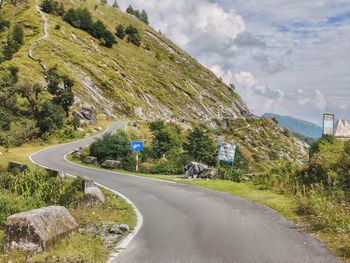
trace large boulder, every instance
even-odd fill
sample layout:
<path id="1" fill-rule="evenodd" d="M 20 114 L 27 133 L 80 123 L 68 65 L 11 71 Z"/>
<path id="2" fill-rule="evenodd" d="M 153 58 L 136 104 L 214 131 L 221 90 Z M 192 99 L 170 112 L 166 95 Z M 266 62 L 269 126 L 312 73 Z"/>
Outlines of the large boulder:
<path id="1" fill-rule="evenodd" d="M 97 165 L 97 158 L 95 157 L 90 156 L 86 156 L 83 161 L 85 164 L 90 164 Z"/>
<path id="2" fill-rule="evenodd" d="M 184 169 L 185 171 L 185 178 L 198 178 L 201 173 L 206 169 L 208 168 L 208 166 L 204 164 L 196 162 L 192 162 L 188 164 L 187 164 Z"/>
<path id="3" fill-rule="evenodd" d="M 28 166 L 25 164 L 17 162 L 11 161 L 8 164 L 8 169 L 11 170 L 17 170 L 21 172 L 23 172 L 27 170 L 28 170 Z"/>
<path id="4" fill-rule="evenodd" d="M 206 179 L 217 179 L 218 177 L 218 170 L 215 168 L 208 168 L 204 170 L 199 176 L 199 178 Z"/>
<path id="5" fill-rule="evenodd" d="M 208 167 L 207 165 L 200 163 L 194 162 L 190 162 L 192 163 L 187 164 L 184 169 L 185 171 L 185 178 L 196 178 L 209 179 L 213 179 L 218 178 L 218 176 L 217 169 Z"/>
<path id="6" fill-rule="evenodd" d="M 6 236 L 5 239 L 5 248 L 9 250 L 18 249 L 18 250 L 37 251 L 42 251 L 54 245 L 58 241 L 73 231 L 78 228 L 78 224 L 65 207 L 59 206 L 52 206 L 38 209 L 27 212 L 15 214 L 8 217 L 6 222 L 5 229 Z"/>
<path id="7" fill-rule="evenodd" d="M 120 168 L 121 164 L 121 162 L 120 161 L 110 160 L 105 160 L 101 165 L 101 167 L 105 168 L 110 169 Z"/>
<path id="8" fill-rule="evenodd" d="M 91 120 L 96 120 L 96 114 L 93 108 L 87 105 L 82 104 L 81 107 L 81 113 L 86 119 Z"/>
<path id="9" fill-rule="evenodd" d="M 104 195 L 98 186 L 96 186 L 94 182 L 90 180 L 85 180 L 84 186 L 85 184 L 84 191 L 85 199 L 88 205 L 93 206 L 97 205 L 101 205 L 105 203 L 105 197 Z"/>

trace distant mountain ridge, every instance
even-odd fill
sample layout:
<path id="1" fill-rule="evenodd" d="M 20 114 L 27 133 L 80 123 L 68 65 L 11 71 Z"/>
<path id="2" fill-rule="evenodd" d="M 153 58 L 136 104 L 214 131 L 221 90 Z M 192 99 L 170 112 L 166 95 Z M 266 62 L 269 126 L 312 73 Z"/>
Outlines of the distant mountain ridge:
<path id="1" fill-rule="evenodd" d="M 275 118 L 278 122 L 280 126 L 289 130 L 295 134 L 296 134 L 314 139 L 320 138 L 322 135 L 322 128 L 314 123 L 288 116 L 282 116 L 277 114 L 271 113 L 266 113 L 261 117 L 270 118 Z"/>

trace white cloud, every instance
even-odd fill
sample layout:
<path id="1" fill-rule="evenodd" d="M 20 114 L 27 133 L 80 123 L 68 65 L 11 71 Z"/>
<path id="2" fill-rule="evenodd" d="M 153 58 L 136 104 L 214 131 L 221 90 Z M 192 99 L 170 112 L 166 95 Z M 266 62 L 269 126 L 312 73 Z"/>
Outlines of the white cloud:
<path id="1" fill-rule="evenodd" d="M 245 88 L 251 88 L 257 84 L 257 81 L 254 76 L 250 72 L 240 71 L 240 72 L 235 74 L 234 76 L 234 80 L 241 86 Z"/>

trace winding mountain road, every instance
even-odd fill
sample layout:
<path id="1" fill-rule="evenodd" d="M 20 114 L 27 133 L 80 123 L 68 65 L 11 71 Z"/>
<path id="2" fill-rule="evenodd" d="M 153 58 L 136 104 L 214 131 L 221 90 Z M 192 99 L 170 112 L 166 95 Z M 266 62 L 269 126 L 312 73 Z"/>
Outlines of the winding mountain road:
<path id="1" fill-rule="evenodd" d="M 191 186 L 147 179 L 140 177 L 81 167 L 65 161 L 64 155 L 78 147 L 85 146 L 93 142 L 93 137 L 80 141 L 62 145 L 42 151 L 31 156 L 32 161 L 40 165 L 63 171 L 73 175 L 84 175 L 97 182 L 121 193 L 129 198 L 136 206 L 143 216 L 143 225 L 133 241 L 112 261 L 123 263 L 176 263 L 180 262 L 189 263 L 296 263 L 342 263 L 322 244 L 310 235 L 301 231 L 292 223 L 268 207 L 226 194 Z M 125 127 L 126 123 L 114 123 L 108 128 L 109 132 Z"/>

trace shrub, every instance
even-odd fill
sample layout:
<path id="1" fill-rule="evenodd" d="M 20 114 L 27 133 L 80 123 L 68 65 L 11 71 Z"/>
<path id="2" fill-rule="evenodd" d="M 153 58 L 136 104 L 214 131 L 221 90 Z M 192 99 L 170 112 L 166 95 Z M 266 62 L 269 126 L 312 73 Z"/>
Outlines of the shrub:
<path id="1" fill-rule="evenodd" d="M 50 0 L 43 0 L 42 4 L 40 6 L 42 10 L 43 11 L 47 13 L 56 15 L 60 16 L 64 15 L 65 12 L 63 3 L 59 3 L 58 1 Z"/>
<path id="2" fill-rule="evenodd" d="M 4 31 L 7 27 L 8 29 L 10 25 L 10 22 L 6 20 L 5 20 L 2 18 L 0 18 L 0 32 Z"/>
<path id="3" fill-rule="evenodd" d="M 127 38 L 128 42 L 130 42 L 137 46 L 140 46 L 141 44 L 141 37 L 137 29 L 131 25 L 129 25 L 125 30 L 126 35 L 128 36 Z"/>
<path id="4" fill-rule="evenodd" d="M 131 141 L 129 137 L 126 132 L 122 130 L 118 130 L 115 135 L 107 134 L 102 137 L 103 138 L 96 141 L 89 147 L 90 155 L 97 157 L 98 161 L 102 162 L 108 159 L 117 160 L 121 160 L 130 156 L 131 154 Z"/>
<path id="5" fill-rule="evenodd" d="M 123 39 L 124 39 L 125 35 L 126 37 L 125 28 L 123 24 L 119 24 L 116 28 L 116 34 L 118 38 Z"/>

